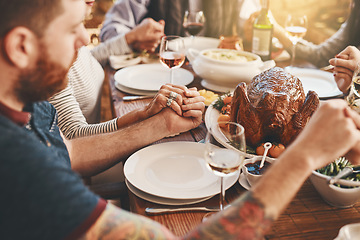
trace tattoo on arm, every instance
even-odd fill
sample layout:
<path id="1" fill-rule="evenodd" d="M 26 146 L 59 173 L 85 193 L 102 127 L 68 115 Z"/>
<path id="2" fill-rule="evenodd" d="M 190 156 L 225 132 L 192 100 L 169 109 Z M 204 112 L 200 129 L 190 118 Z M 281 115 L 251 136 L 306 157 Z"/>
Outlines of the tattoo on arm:
<path id="1" fill-rule="evenodd" d="M 231 203 L 232 207 L 224 210 L 221 214 L 216 216 L 212 219 L 210 219 L 203 225 L 198 227 L 195 231 L 191 232 L 188 236 L 189 239 L 210 239 L 214 238 L 229 239 L 263 239 L 264 234 L 269 228 L 274 219 L 266 216 L 263 204 L 253 197 L 251 192 L 248 192 L 238 199 Z"/>
<path id="2" fill-rule="evenodd" d="M 265 212 L 264 205 L 254 198 L 250 191 L 238 199 L 231 203 L 232 207 L 226 209 L 204 223 L 200 225 L 186 236 L 182 239 L 263 239 L 265 233 L 269 228 L 274 220 L 272 217 L 266 216 Z M 85 239 L 177 239 L 168 229 L 151 219 L 122 210 L 110 204 L 108 204 L 104 212 L 95 224 L 87 233 Z"/>
<path id="3" fill-rule="evenodd" d="M 175 238 L 168 229 L 158 223 L 147 218 L 139 215 L 133 214 L 124 210 L 118 208 L 111 204 L 107 204 L 106 210 L 104 212 L 100 217 L 95 224 L 87 233 L 85 239 L 173 239 Z"/>

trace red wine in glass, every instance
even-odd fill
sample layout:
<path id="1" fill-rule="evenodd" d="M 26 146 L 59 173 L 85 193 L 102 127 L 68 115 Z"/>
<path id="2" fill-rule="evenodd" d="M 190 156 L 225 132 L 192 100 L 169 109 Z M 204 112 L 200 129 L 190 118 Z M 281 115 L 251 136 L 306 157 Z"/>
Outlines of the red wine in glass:
<path id="1" fill-rule="evenodd" d="M 203 29 L 204 25 L 203 23 L 187 23 L 183 25 L 184 28 L 186 32 L 190 34 L 191 36 L 195 36 Z"/>

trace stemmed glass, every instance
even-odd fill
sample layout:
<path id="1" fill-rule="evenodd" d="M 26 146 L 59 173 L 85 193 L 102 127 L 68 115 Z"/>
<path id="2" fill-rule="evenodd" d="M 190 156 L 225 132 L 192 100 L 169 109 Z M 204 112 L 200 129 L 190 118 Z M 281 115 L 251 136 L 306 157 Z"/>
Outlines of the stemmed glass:
<path id="1" fill-rule="evenodd" d="M 170 83 L 173 84 L 173 72 L 172 70 L 176 68 L 180 68 L 183 64 L 185 60 L 185 47 L 183 38 L 178 36 L 163 36 L 161 40 L 160 48 L 159 52 L 160 56 L 160 62 L 166 67 L 170 68 Z"/>
<path id="2" fill-rule="evenodd" d="M 194 43 L 194 39 L 197 34 L 203 29 L 205 21 L 205 17 L 203 11 L 192 11 L 186 10 L 188 11 L 185 11 L 183 22 L 183 26 L 186 32 L 191 35 L 191 40 L 192 44 Z"/>
<path id="3" fill-rule="evenodd" d="M 245 158 L 246 146 L 244 131 L 244 127 L 239 124 L 234 122 L 220 122 L 212 125 L 207 133 L 205 140 L 206 147 L 204 156 L 208 167 L 214 174 L 220 177 L 220 211 L 224 209 L 225 190 L 223 185 L 224 177 L 228 177 L 237 173 L 242 166 Z M 209 213 L 205 215 L 203 220 L 205 220 L 213 213 Z"/>
<path id="4" fill-rule="evenodd" d="M 293 14 L 289 14 L 286 20 L 285 25 L 285 29 L 293 45 L 292 50 L 291 67 L 293 67 L 294 66 L 296 45 L 305 35 L 307 31 L 307 19 L 306 15 Z"/>

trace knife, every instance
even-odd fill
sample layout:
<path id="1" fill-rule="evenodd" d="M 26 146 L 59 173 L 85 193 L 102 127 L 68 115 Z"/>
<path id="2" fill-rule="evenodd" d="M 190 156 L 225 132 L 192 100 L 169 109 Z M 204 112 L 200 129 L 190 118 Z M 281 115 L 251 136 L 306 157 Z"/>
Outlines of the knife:
<path id="1" fill-rule="evenodd" d="M 154 96 L 124 96 L 123 99 L 123 101 L 129 101 L 142 99 L 151 98 Z"/>
<path id="2" fill-rule="evenodd" d="M 145 212 L 149 214 L 167 213 L 170 212 L 187 211 L 205 211 L 214 212 L 219 211 L 219 207 L 188 207 L 170 208 L 149 208 L 149 207 L 145 209 Z"/>

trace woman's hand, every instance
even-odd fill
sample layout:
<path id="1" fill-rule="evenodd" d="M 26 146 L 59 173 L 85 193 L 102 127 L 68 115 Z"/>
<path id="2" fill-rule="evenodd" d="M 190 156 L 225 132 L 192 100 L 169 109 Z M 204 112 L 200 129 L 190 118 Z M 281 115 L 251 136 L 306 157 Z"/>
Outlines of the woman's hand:
<path id="1" fill-rule="evenodd" d="M 196 127 L 199 126 L 202 121 L 202 117 L 205 110 L 205 105 L 204 101 L 205 101 L 204 97 L 200 96 L 196 88 L 191 88 L 185 92 L 185 96 L 183 98 L 183 103 L 181 107 L 182 115 L 176 113 L 168 108 L 164 109 L 161 113 L 165 120 L 166 125 L 168 130 L 171 134 L 175 134 L 187 131 Z"/>
<path id="2" fill-rule="evenodd" d="M 149 104 L 145 108 L 145 114 L 146 118 L 150 117 L 158 113 L 163 109 L 167 107 L 171 108 L 177 115 L 182 116 L 192 116 L 191 110 L 195 108 L 201 108 L 204 102 L 204 98 L 200 96 L 200 95 L 195 88 L 188 89 L 186 86 L 180 86 L 171 84 L 163 85 L 159 91 Z M 176 96 L 175 98 L 170 96 L 171 94 Z"/>
<path id="3" fill-rule="evenodd" d="M 342 92 L 346 94 L 349 90 L 354 72 L 358 67 L 360 63 L 360 52 L 356 47 L 352 46 L 347 46 L 343 51 L 336 55 L 336 57 L 329 60 L 329 63 L 334 66 L 334 77 L 338 87 Z"/>
<path id="4" fill-rule="evenodd" d="M 196 118 L 203 114 L 205 108 L 204 99 L 198 92 L 196 88 L 191 88 L 189 89 L 185 86 L 181 86 L 169 84 L 165 84 L 161 88 L 148 105 L 142 108 L 137 109 L 128 113 L 121 117 L 117 119 L 117 125 L 118 129 L 128 126 L 136 122 L 142 121 L 151 117 L 159 113 L 163 110 L 168 108 L 173 114 L 177 116 L 191 118 Z"/>

